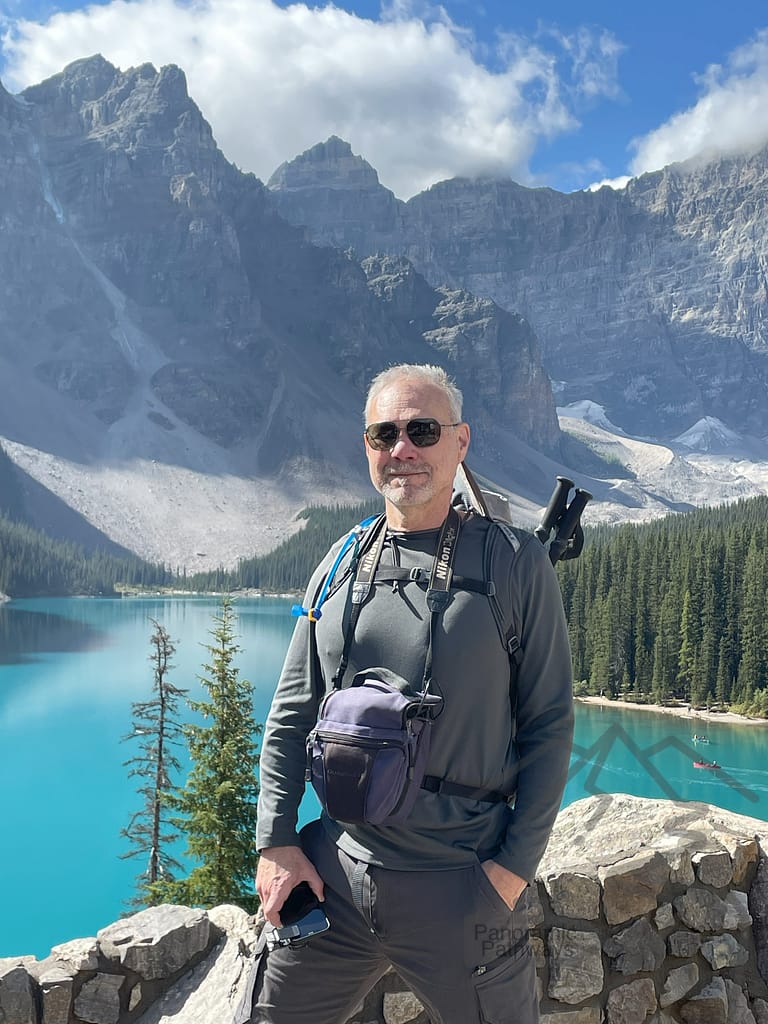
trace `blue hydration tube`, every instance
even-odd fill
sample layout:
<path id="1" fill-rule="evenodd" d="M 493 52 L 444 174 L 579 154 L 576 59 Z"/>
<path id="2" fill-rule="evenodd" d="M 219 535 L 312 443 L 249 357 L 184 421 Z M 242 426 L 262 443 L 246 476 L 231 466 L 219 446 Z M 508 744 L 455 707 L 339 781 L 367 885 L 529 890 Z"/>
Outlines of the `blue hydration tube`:
<path id="1" fill-rule="evenodd" d="M 322 616 L 321 607 L 325 600 L 330 586 L 335 576 L 337 570 L 345 554 L 351 546 L 359 544 L 360 538 L 364 530 L 377 519 L 377 514 L 368 517 L 354 527 L 347 536 L 327 575 L 315 605 L 307 608 L 300 604 L 294 604 L 291 608 L 291 614 L 296 617 L 307 616 L 311 622 L 319 620 Z"/>

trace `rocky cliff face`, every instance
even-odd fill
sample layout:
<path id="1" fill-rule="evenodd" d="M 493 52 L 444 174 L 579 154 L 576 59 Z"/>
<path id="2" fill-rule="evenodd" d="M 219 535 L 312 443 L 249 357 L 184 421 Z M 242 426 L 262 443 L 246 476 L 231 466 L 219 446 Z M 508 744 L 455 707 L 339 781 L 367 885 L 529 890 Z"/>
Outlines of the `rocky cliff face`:
<path id="1" fill-rule="evenodd" d="M 730 158 L 706 166 L 676 165 L 632 181 L 624 190 L 564 195 L 548 189 L 526 189 L 511 181 L 454 179 L 439 184 L 403 204 L 375 182 L 369 168 L 361 183 L 360 162 L 338 139 L 305 152 L 269 182 L 274 208 L 295 224 L 306 225 L 312 239 L 325 244 L 353 247 L 360 256 L 382 253 L 405 255 L 432 284 L 465 288 L 527 318 L 539 338 L 547 371 L 558 384 L 559 404 L 588 399 L 604 405 L 612 421 L 627 430 L 669 438 L 710 414 L 733 428 L 760 436 L 768 432 L 767 376 L 768 324 L 766 201 L 768 194 L 768 150 L 747 158 Z"/>
<path id="2" fill-rule="evenodd" d="M 65 499 L 95 519 L 109 505 L 103 528 L 128 548 L 159 531 L 157 504 L 172 491 L 163 514 L 172 519 L 189 491 L 211 490 L 194 518 L 217 517 L 220 531 L 241 535 L 250 518 L 286 519 L 309 500 L 336 500 L 341 486 L 352 497 L 368 493 L 361 456 L 360 421 L 364 386 L 376 371 L 396 361 L 438 361 L 470 383 L 467 413 L 479 418 L 475 451 L 502 482 L 514 487 L 515 467 L 484 424 L 491 417 L 501 432 L 554 454 L 560 439 L 552 395 L 533 334 L 523 320 L 463 290 L 438 293 L 406 265 L 364 269 L 352 254 L 317 246 L 275 213 L 263 184 L 228 164 L 188 91 L 180 69 L 146 65 L 120 72 L 101 57 L 91 57 L 15 97 L 0 89 L 0 436 L 16 465 Z M 375 172 L 333 139 L 325 147 L 332 185 L 339 177 L 377 195 L 381 192 Z M 204 539 L 188 534 L 170 558 L 176 564 L 199 565 L 188 549 L 205 551 Z M 427 298 L 418 320 L 406 310 L 405 278 Z M 241 505 L 236 517 L 211 479 L 233 478 L 228 494 Z M 378 217 L 385 223 L 398 203 L 385 192 Z M 286 189 L 302 183 L 288 166 L 276 175 Z M 255 549 L 241 536 L 226 562 Z M 168 559 L 170 552 L 148 542 L 140 553 Z M 119 483 L 108 473 L 119 468 L 136 472 Z M 58 483 L 63 458 L 68 460 L 67 484 Z"/>

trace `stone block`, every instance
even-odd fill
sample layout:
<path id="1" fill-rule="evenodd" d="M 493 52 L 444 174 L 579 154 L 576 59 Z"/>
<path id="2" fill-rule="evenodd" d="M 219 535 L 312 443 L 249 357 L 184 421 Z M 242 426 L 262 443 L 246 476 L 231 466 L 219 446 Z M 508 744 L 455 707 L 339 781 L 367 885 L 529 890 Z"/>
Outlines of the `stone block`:
<path id="1" fill-rule="evenodd" d="M 549 933 L 549 975 L 548 996 L 568 1004 L 577 1004 L 602 991 L 604 979 L 600 938 L 593 932 L 566 930 L 554 926 Z"/>
<path id="2" fill-rule="evenodd" d="M 0 1021 L 14 1022 L 12 1024 L 39 1024 L 38 1012 L 35 997 L 35 983 L 27 968 L 34 958 L 2 958 L 0 962 Z"/>
<path id="3" fill-rule="evenodd" d="M 756 1024 L 755 1016 L 750 1008 L 746 994 L 739 985 L 726 978 L 725 983 L 728 1005 L 728 1024 Z"/>
<path id="4" fill-rule="evenodd" d="M 752 1003 L 752 1011 L 755 1018 L 756 1024 L 768 1024 L 768 1001 L 761 998 L 755 998 Z"/>
<path id="5" fill-rule="evenodd" d="M 249 1018 L 253 989 L 256 978 L 257 962 L 252 952 L 255 929 L 252 917 L 240 908 L 226 905 L 209 910 L 208 917 L 222 937 L 193 968 L 181 974 L 160 997 L 149 1003 L 133 1024 L 214 1024 L 236 1024 Z M 148 986 L 142 985 L 142 992 L 146 1000 Z"/>
<path id="6" fill-rule="evenodd" d="M 750 927 L 753 922 L 750 912 L 748 894 L 737 890 L 732 890 L 725 895 L 726 910 L 725 927 L 731 930 L 739 930 Z"/>
<path id="7" fill-rule="evenodd" d="M 609 924 L 619 924 L 640 916 L 656 909 L 658 897 L 669 878 L 669 866 L 664 857 L 656 851 L 639 854 L 599 870 L 599 878 L 603 888 L 603 906 L 606 919 Z"/>
<path id="8" fill-rule="evenodd" d="M 420 1016 L 424 1009 L 423 1004 L 409 991 L 385 993 L 383 997 L 383 1016 L 385 1024 L 411 1024 Z"/>
<path id="9" fill-rule="evenodd" d="M 118 1024 L 120 1017 L 120 990 L 126 980 L 124 976 L 99 973 L 85 983 L 75 1000 L 74 1009 L 75 1015 L 82 1021 L 92 1024 Z"/>
<path id="10" fill-rule="evenodd" d="M 540 1024 L 601 1024 L 602 1020 L 602 1013 L 599 1006 L 589 1006 L 573 1010 L 540 1014 Z"/>
<path id="11" fill-rule="evenodd" d="M 544 924 L 545 919 L 544 910 L 538 884 L 534 883 L 525 891 L 528 926 L 530 930 L 534 930 Z"/>
<path id="12" fill-rule="evenodd" d="M 162 905 L 149 908 L 111 925 L 97 933 L 97 938 L 105 956 L 135 972 L 146 980 L 156 980 L 173 976 L 206 949 L 210 936 L 210 921 L 205 911 L 172 905 Z"/>
<path id="13" fill-rule="evenodd" d="M 751 918 L 746 907 L 746 894 L 735 891 L 729 892 L 724 899 L 707 889 L 693 887 L 683 895 L 674 900 L 674 906 L 680 918 L 687 927 L 700 932 L 714 932 L 724 930 L 739 930 L 751 925 Z"/>
<path id="14" fill-rule="evenodd" d="M 754 919 L 754 925 L 753 929 L 757 960 L 757 967 L 763 982 L 768 986 L 768 859 L 762 851 L 759 857 L 756 871 L 749 893 L 749 910 Z"/>
<path id="15" fill-rule="evenodd" d="M 714 970 L 719 971 L 727 967 L 741 966 L 747 963 L 749 959 L 749 952 L 731 934 L 723 934 L 714 937 L 702 943 L 701 948 L 701 953 L 710 964 Z"/>
<path id="16" fill-rule="evenodd" d="M 689 959 L 695 957 L 703 941 L 703 937 L 699 933 L 688 931 L 679 931 L 671 934 L 667 938 L 667 942 L 670 955 L 676 957 Z"/>
<path id="17" fill-rule="evenodd" d="M 95 937 L 75 940 L 54 946 L 51 950 L 50 955 L 42 964 L 53 963 L 67 967 L 76 973 L 97 970 L 99 965 L 99 946 Z"/>
<path id="18" fill-rule="evenodd" d="M 759 855 L 759 845 L 755 838 L 748 839 L 743 838 L 735 840 L 729 850 L 732 859 L 733 877 L 733 884 L 740 887 L 744 886 L 748 880 L 750 869 L 757 862 Z"/>
<path id="19" fill-rule="evenodd" d="M 699 980 L 699 970 L 694 962 L 671 970 L 667 976 L 663 990 L 659 998 L 659 1005 L 664 1008 L 680 1001 L 695 987 Z"/>
<path id="20" fill-rule="evenodd" d="M 546 952 L 544 940 L 537 936 L 531 936 L 530 941 L 532 951 L 536 964 L 537 972 L 543 971 L 546 966 Z"/>
<path id="21" fill-rule="evenodd" d="M 699 993 L 680 1007 L 680 1016 L 689 1024 L 727 1024 L 728 1016 L 728 997 L 723 979 L 716 977 Z"/>
<path id="22" fill-rule="evenodd" d="M 623 974 L 630 975 L 645 971 L 654 971 L 662 965 L 666 954 L 666 944 L 663 938 L 654 930 L 646 919 L 642 918 L 626 928 L 609 937 L 603 944 L 603 949 L 612 960 L 613 968 Z"/>
<path id="23" fill-rule="evenodd" d="M 670 882 L 675 885 L 690 886 L 695 880 L 695 874 L 692 862 L 692 857 L 690 851 L 686 850 L 675 850 L 664 854 L 670 867 Z"/>
<path id="24" fill-rule="evenodd" d="M 641 979 L 616 988 L 609 993 L 606 1005 L 606 1019 L 609 1024 L 642 1024 L 646 1017 L 657 1009 L 657 1002 L 655 988 L 651 979 Z"/>
<path id="25" fill-rule="evenodd" d="M 665 903 L 659 907 L 654 916 L 654 921 L 656 928 L 660 931 L 664 931 L 675 926 L 675 920 L 673 908 L 671 903 Z"/>
<path id="26" fill-rule="evenodd" d="M 545 878 L 544 882 L 554 914 L 564 917 L 587 920 L 596 920 L 600 913 L 600 885 L 596 879 L 583 874 L 571 872 L 566 872 Z"/>
<path id="27" fill-rule="evenodd" d="M 726 850 L 711 852 L 698 852 L 693 855 L 692 860 L 699 882 L 705 885 L 710 885 L 716 888 L 723 888 L 731 884 L 733 877 L 733 868 L 731 858 Z"/>
<path id="28" fill-rule="evenodd" d="M 63 966 L 50 966 L 38 976 L 38 981 L 42 994 L 43 1016 L 44 1024 L 68 1024 L 73 1003 L 74 980 L 77 972 Z"/>

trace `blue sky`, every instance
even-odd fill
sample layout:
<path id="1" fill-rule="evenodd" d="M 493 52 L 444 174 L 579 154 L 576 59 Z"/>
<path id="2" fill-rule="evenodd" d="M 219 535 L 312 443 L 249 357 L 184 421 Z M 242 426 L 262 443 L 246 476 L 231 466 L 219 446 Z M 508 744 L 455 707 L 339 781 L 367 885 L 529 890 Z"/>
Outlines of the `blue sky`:
<path id="1" fill-rule="evenodd" d="M 381 181 L 403 198 L 453 175 L 491 174 L 568 191 L 657 169 L 677 160 L 753 150 L 768 143 L 768 9 L 764 1 L 653 0 L 643 3 L 550 0 L 447 0 L 442 5 L 418 0 L 341 0 L 334 5 L 258 0 L 121 0 L 83 5 L 71 0 L 0 0 L 0 79 L 12 93 L 59 71 L 70 61 L 99 51 L 122 70 L 142 63 L 177 64 L 186 72 L 190 94 L 203 110 L 226 157 L 265 180 L 279 164 L 334 133 L 343 137 L 378 170 Z"/>

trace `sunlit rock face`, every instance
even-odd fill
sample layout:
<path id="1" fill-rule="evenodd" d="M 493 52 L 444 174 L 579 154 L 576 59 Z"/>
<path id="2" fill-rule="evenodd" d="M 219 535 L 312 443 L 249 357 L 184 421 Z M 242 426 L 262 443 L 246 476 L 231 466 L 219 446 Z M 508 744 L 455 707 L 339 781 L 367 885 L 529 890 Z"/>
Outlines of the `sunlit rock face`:
<path id="1" fill-rule="evenodd" d="M 342 247 L 351 245 L 360 256 L 381 253 L 405 255 L 431 283 L 465 288 L 527 318 L 541 342 L 546 370 L 559 387 L 559 405 L 588 398 L 601 404 L 623 429 L 664 438 L 681 432 L 705 416 L 715 416 L 732 428 L 761 436 L 768 432 L 768 404 L 765 400 L 768 297 L 765 269 L 768 252 L 766 221 L 768 151 L 700 164 L 675 165 L 631 181 L 625 189 L 562 194 L 547 188 L 527 189 L 510 180 L 452 179 L 401 203 L 377 181 L 374 170 L 337 139 L 311 149 L 283 168 L 269 181 L 272 203 L 289 221 L 306 226 L 313 240 Z"/>

